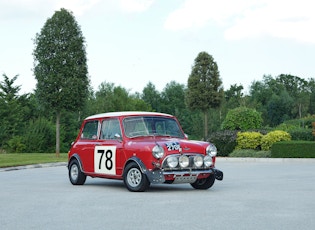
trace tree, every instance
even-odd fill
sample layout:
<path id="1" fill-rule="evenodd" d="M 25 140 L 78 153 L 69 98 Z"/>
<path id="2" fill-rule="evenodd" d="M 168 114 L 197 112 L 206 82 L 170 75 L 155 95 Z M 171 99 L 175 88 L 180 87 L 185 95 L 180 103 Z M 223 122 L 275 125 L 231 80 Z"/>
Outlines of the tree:
<path id="1" fill-rule="evenodd" d="M 161 112 L 161 96 L 157 89 L 156 91 L 155 85 L 151 82 L 149 82 L 143 90 L 142 94 L 142 98 L 144 101 L 146 103 L 151 106 L 152 110 L 157 112 Z"/>
<path id="2" fill-rule="evenodd" d="M 203 112 L 204 116 L 204 137 L 206 140 L 208 133 L 208 120 L 207 116 L 209 108 L 216 108 L 220 106 L 224 94 L 222 85 L 217 64 L 214 60 L 212 56 L 205 52 L 200 52 L 194 62 L 191 73 L 188 79 L 188 89 L 186 95 L 186 102 L 188 107 L 192 110 L 199 110 Z"/>
<path id="3" fill-rule="evenodd" d="M 6 74 L 3 74 L 4 80 L 0 84 L 0 116 L 1 120 L 0 125 L 0 148 L 7 144 L 9 140 L 15 136 L 20 134 L 25 126 L 25 121 L 28 116 L 29 112 L 28 105 L 28 94 L 20 95 L 18 94 L 20 90 L 20 86 L 16 86 L 14 85 L 19 75 L 14 76 L 11 80 Z"/>
<path id="4" fill-rule="evenodd" d="M 180 114 L 180 112 L 186 108 L 184 101 L 185 99 L 185 86 L 174 81 L 172 81 L 166 85 L 161 94 L 161 107 L 162 107 L 161 111 L 167 113 L 174 115 L 178 117 Z"/>
<path id="5" fill-rule="evenodd" d="M 56 11 L 52 17 L 48 19 L 39 33 L 37 33 L 34 40 L 35 48 L 33 52 L 34 60 L 34 73 L 37 83 L 35 92 L 40 102 L 46 109 L 53 110 L 56 115 L 56 155 L 59 156 L 60 148 L 60 118 L 62 111 L 79 111 L 83 108 L 88 95 L 89 84 L 86 53 L 85 48 L 85 40 L 82 34 L 81 30 L 72 13 L 62 8 L 60 11 Z"/>
<path id="6" fill-rule="evenodd" d="M 295 114 L 295 117 L 302 118 L 303 115 L 306 115 L 306 111 L 307 111 L 309 107 L 310 97 L 311 90 L 309 86 L 309 83 L 305 80 L 296 76 L 281 74 L 275 79 L 281 84 L 284 86 L 290 96 L 295 99 L 293 102 L 294 107 L 292 113 Z"/>

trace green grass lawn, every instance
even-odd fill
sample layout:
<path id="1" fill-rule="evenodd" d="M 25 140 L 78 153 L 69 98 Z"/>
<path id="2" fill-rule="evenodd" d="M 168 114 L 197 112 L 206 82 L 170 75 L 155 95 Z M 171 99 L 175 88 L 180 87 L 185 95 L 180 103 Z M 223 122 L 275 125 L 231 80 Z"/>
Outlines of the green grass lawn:
<path id="1" fill-rule="evenodd" d="M 68 154 L 66 153 L 61 153 L 59 157 L 58 156 L 57 158 L 55 153 L 21 153 L 15 154 L 1 153 L 0 156 L 0 167 L 3 168 L 3 167 L 20 166 L 34 164 L 50 163 L 63 162 L 67 162 L 67 158 Z"/>

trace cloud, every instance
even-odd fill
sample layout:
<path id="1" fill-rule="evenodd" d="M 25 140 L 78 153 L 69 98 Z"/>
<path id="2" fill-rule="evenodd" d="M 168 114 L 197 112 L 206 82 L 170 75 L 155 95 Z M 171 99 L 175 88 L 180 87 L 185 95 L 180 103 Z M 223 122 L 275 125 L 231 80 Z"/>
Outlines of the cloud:
<path id="1" fill-rule="evenodd" d="M 55 8 L 57 9 L 64 8 L 70 10 L 77 16 L 81 16 L 100 2 L 100 0 L 61 0 L 57 0 L 55 4 Z"/>
<path id="2" fill-rule="evenodd" d="M 236 40 L 255 37 L 268 36 L 294 39 L 301 42 L 308 42 L 315 43 L 315 33 L 313 29 L 315 22 L 315 15 L 312 11 L 314 3 L 310 0 L 291 1 L 279 0 L 225 0 L 218 1 L 212 0 L 186 0 L 180 8 L 171 13 L 166 20 L 164 26 L 166 29 L 175 31 L 193 28 L 202 28 L 213 23 L 225 30 L 224 35 L 225 39 L 230 40 Z"/>
<path id="3" fill-rule="evenodd" d="M 153 4 L 154 0 L 120 0 L 120 7 L 121 7 L 123 11 L 128 12 L 142 12 L 147 10 Z"/>

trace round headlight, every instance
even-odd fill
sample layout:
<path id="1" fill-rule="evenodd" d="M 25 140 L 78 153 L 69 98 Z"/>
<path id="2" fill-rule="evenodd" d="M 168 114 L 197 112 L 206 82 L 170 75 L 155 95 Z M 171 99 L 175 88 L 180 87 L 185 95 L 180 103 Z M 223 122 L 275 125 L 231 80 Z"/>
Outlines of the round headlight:
<path id="1" fill-rule="evenodd" d="M 164 155 L 164 150 L 161 146 L 157 145 L 153 147 L 152 151 L 152 155 L 157 159 L 159 159 L 163 157 Z"/>
<path id="2" fill-rule="evenodd" d="M 197 167 L 201 167 L 203 164 L 203 157 L 199 155 L 198 155 L 193 158 L 194 160 L 194 165 Z"/>
<path id="3" fill-rule="evenodd" d="M 173 156 L 167 158 L 167 163 L 170 168 L 174 168 L 177 167 L 178 163 L 178 161 L 177 157 Z"/>
<path id="4" fill-rule="evenodd" d="M 183 155 L 179 157 L 179 163 L 180 167 L 184 168 L 188 166 L 189 164 L 189 158 L 187 156 Z"/>
<path id="5" fill-rule="evenodd" d="M 212 157 L 216 156 L 217 154 L 217 149 L 215 145 L 214 144 L 210 144 L 206 149 L 206 154 Z"/>
<path id="6" fill-rule="evenodd" d="M 208 167 L 212 166 L 213 162 L 212 161 L 212 157 L 208 155 L 204 157 L 204 164 L 207 168 Z"/>

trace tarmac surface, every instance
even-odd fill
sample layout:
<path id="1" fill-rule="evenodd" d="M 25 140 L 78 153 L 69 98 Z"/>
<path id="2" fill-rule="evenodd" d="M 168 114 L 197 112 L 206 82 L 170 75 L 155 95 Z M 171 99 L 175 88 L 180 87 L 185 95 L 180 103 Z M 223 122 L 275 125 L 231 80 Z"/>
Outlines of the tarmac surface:
<path id="1" fill-rule="evenodd" d="M 207 190 L 195 190 L 188 184 L 166 185 L 152 185 L 147 192 L 139 193 L 128 192 L 122 181 L 93 178 L 88 177 L 84 186 L 73 186 L 69 181 L 66 163 L 43 164 L 28 166 L 4 168 L 0 169 L 0 229 L 145 229 L 162 230 L 175 229 L 240 229 L 244 230 L 287 229 L 315 229 L 315 159 L 223 158 L 217 158 L 216 167 L 224 172 L 224 181 L 216 181 L 213 187 Z"/>

